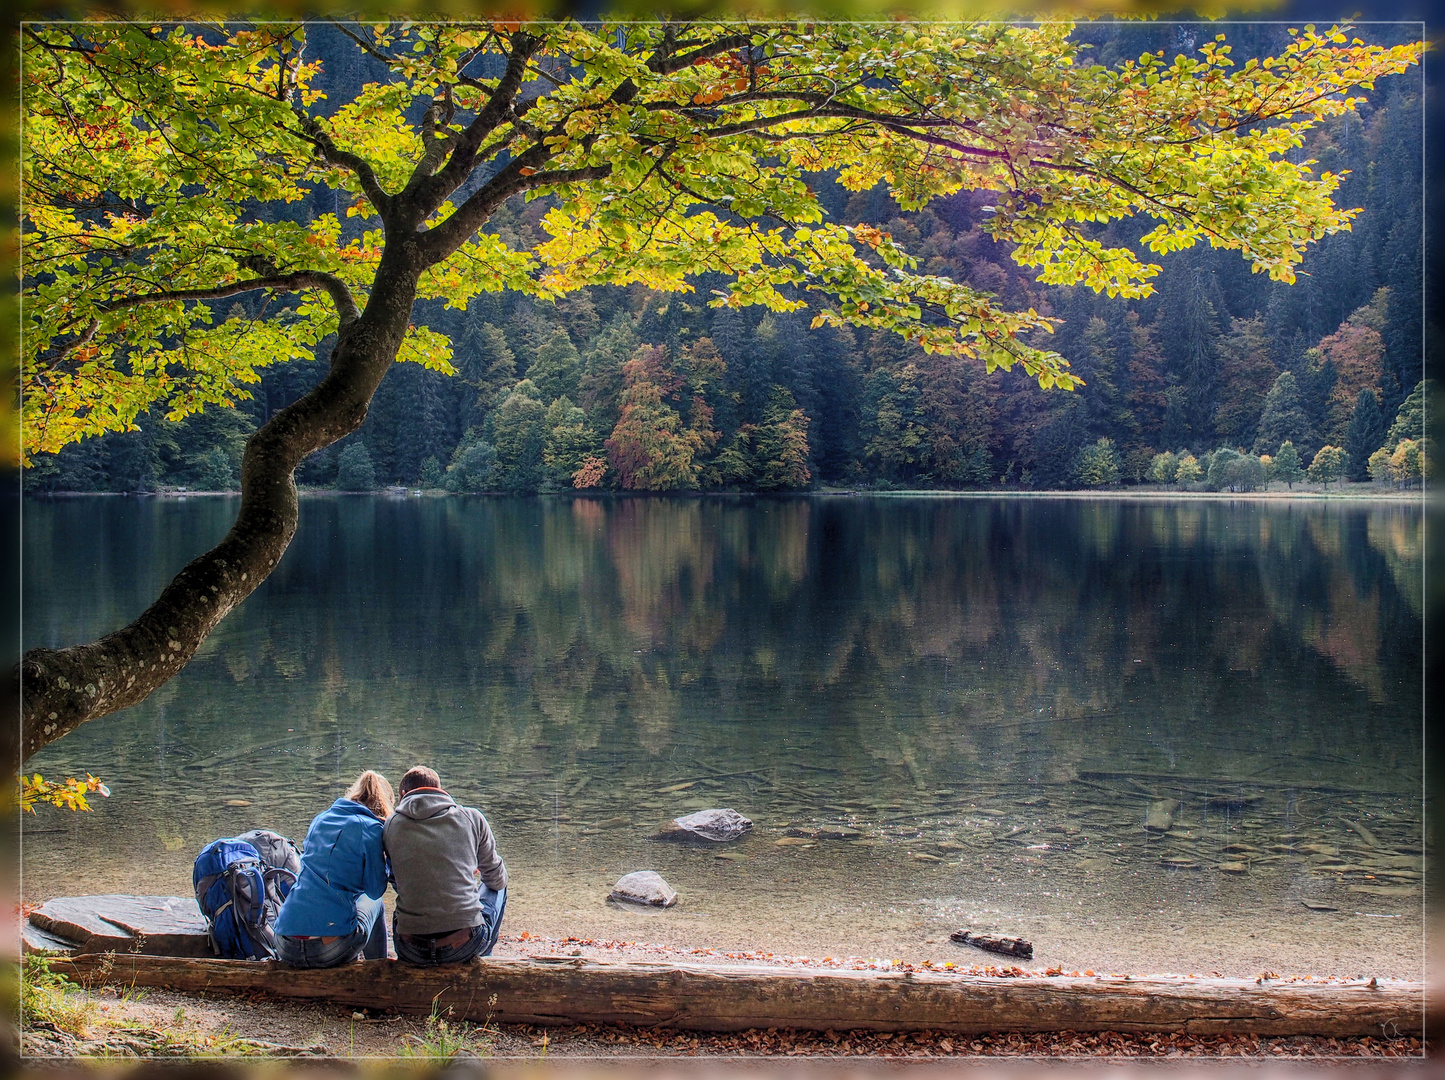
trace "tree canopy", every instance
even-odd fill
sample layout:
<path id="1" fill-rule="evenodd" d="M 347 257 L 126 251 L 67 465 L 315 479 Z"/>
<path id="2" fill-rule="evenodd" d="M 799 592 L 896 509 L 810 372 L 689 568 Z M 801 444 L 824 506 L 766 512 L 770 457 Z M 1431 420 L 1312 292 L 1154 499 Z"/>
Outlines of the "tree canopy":
<path id="1" fill-rule="evenodd" d="M 1147 54 L 1114 70 L 1089 65 L 1063 25 L 578 25 L 496 25 L 347 27 L 375 75 L 348 101 L 327 100 L 302 26 L 36 25 L 25 30 L 25 446 L 28 453 L 133 424 L 142 409 L 161 402 L 173 417 L 244 394 L 262 366 L 309 353 L 368 302 L 386 246 L 407 233 L 424 267 L 416 292 L 462 308 L 479 292 L 507 288 L 546 298 L 599 282 L 691 291 L 690 277 L 712 271 L 733 279 L 720 304 L 798 308 L 807 292 L 827 299 L 819 319 L 895 329 L 935 352 L 981 357 L 990 368 L 1020 362 L 1045 385 L 1074 385 L 1061 358 L 1034 345 L 1049 321 L 966 286 L 927 275 L 886 233 L 826 220 L 805 174 L 833 170 L 853 189 L 885 179 L 905 208 L 966 187 L 1001 191 L 990 229 L 1047 282 L 1081 283 L 1127 296 L 1145 292 L 1158 267 L 1091 237 L 1093 224 L 1142 214 L 1142 246 L 1163 254 L 1201 241 L 1240 251 L 1257 270 L 1288 281 L 1308 242 L 1346 226 L 1354 213 L 1331 204 L 1338 178 L 1286 160 L 1307 126 L 1354 105 L 1348 91 L 1412 63 L 1419 49 L 1367 47 L 1340 31 L 1303 33 L 1282 57 L 1233 68 L 1227 44 L 1207 43 L 1196 57 Z M 481 229 L 499 203 L 516 194 L 552 197 L 544 239 L 523 249 Z M 423 326 L 409 325 L 397 357 L 450 371 L 450 343 Z M 288 213 L 318 184 L 348 194 L 349 206 L 303 219 Z M 226 315 L 209 301 L 264 290 L 271 296 L 261 315 Z"/>
<path id="2" fill-rule="evenodd" d="M 449 340 L 411 318 L 420 298 L 462 308 L 482 292 L 510 289 L 547 301 L 598 283 L 689 293 L 706 281 L 710 305 L 818 311 L 812 322 L 892 331 L 934 355 L 1025 371 L 1043 387 L 1074 388 L 1079 378 L 1046 343 L 1052 320 L 1032 309 L 1014 310 L 987 291 L 931 274 L 887 231 L 827 218 L 808 175 L 829 174 L 854 191 L 883 180 L 905 210 L 964 189 L 996 191 L 987 230 L 1043 281 L 1128 296 L 1147 295 L 1158 266 L 1146 259 L 1203 243 L 1241 253 L 1255 272 L 1289 282 L 1309 243 L 1348 227 L 1356 211 L 1333 204 L 1339 177 L 1290 159 L 1309 127 L 1355 107 L 1354 91 L 1418 61 L 1421 45 L 1369 46 L 1341 30 L 1303 29 L 1279 56 L 1235 64 L 1221 36 L 1189 56 L 1149 52 L 1113 67 L 1091 64 L 1067 25 L 695 21 L 335 25 L 364 59 L 363 75 L 347 94 L 326 87 L 304 24 L 28 24 L 23 30 L 24 453 L 53 451 L 82 437 L 131 428 L 143 410 L 161 408 L 174 418 L 245 396 L 263 366 L 329 348 L 328 376 L 250 435 L 241 468 L 242 509 L 228 538 L 189 565 L 137 621 L 94 644 L 26 655 L 24 755 L 89 719 L 139 701 L 183 666 L 217 621 L 269 574 L 296 528 L 295 466 L 356 428 L 394 360 L 452 370 Z M 681 471 L 690 438 L 641 368 L 628 388 L 639 440 L 668 438 Z M 753 450 L 795 475 L 796 418 L 784 400 Z M 534 243 L 487 228 L 493 213 L 515 198 L 548 200 Z M 566 384 L 578 370 L 560 341 L 548 375 Z M 1132 244 L 1105 243 L 1101 227 L 1137 219 Z M 261 300 L 237 314 L 225 302 L 249 293 Z M 318 210 L 317 191 L 336 192 L 333 210 Z"/>

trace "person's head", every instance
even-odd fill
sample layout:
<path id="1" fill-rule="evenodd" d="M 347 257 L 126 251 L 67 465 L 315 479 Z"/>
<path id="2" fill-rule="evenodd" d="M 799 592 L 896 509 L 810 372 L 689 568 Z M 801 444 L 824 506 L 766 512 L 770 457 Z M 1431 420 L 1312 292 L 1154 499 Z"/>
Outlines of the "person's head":
<path id="1" fill-rule="evenodd" d="M 441 788 L 441 783 L 437 772 L 429 767 L 417 765 L 411 768 L 405 773 L 400 782 L 399 794 L 403 799 L 411 791 L 422 788 Z"/>
<path id="2" fill-rule="evenodd" d="M 394 796 L 392 787 L 385 777 L 379 773 L 371 770 L 366 770 L 358 776 L 345 794 L 345 798 L 365 805 L 379 817 L 385 819 L 392 813 L 394 805 Z"/>

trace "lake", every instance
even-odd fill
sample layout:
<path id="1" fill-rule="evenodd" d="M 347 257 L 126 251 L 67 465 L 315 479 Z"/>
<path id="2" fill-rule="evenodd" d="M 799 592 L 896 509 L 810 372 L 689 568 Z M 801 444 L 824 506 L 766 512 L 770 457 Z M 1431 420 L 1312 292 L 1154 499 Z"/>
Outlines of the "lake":
<path id="1" fill-rule="evenodd" d="M 418 761 L 436 766 L 451 792 L 489 815 L 513 879 L 505 931 L 806 955 L 1001 962 L 947 939 L 960 926 L 1031 938 L 1037 966 L 1140 972 L 1301 973 L 1422 977 L 1422 512 L 1400 501 L 1102 499 L 912 496 L 464 498 L 306 495 L 299 532 L 274 575 L 218 628 L 186 670 L 140 706 L 81 728 L 28 763 L 44 775 L 95 772 L 115 793 L 88 815 L 44 809 L 25 823 L 24 896 L 125 890 L 189 895 L 192 857 L 206 841 L 262 825 L 296 836 L 366 766 L 393 778 Z M 27 499 L 24 523 L 25 646 L 87 641 L 133 618 L 184 563 L 223 535 L 236 509 L 233 497 Z M 704 807 L 734 807 L 756 824 L 737 844 L 694 848 L 650 839 L 669 818 Z M 667 912 L 634 911 L 603 902 L 617 876 L 640 868 L 660 871 L 682 898 Z"/>

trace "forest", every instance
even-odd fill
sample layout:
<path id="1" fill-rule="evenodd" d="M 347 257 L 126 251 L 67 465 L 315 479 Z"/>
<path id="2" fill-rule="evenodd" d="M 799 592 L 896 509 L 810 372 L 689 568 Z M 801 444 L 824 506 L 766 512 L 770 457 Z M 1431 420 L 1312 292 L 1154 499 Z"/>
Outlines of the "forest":
<path id="1" fill-rule="evenodd" d="M 1295 284 L 1275 283 L 1232 254 L 1201 245 L 1164 257 L 1153 295 L 1133 300 L 1040 283 L 983 230 L 996 195 L 964 190 L 913 212 L 900 209 L 883 184 L 856 194 L 828 181 L 817 192 L 831 221 L 875 227 L 919 257 L 921 272 L 947 277 L 1059 320 L 1044 344 L 1062 353 L 1085 385 L 1073 391 L 1045 389 L 1022 371 L 984 373 L 982 365 L 926 352 L 891 332 L 811 325 L 814 313 L 708 307 L 721 282 L 698 277 L 693 294 L 660 293 L 643 287 L 589 287 L 549 304 L 513 292 L 485 292 L 460 311 L 422 300 L 413 319 L 451 339 L 453 375 L 403 363 L 383 382 L 359 431 L 308 458 L 296 475 L 302 487 L 371 490 L 392 486 L 463 492 L 533 493 L 583 489 L 773 491 L 819 488 L 980 490 L 1101 488 L 1144 483 L 1241 490 L 1306 479 L 1413 484 L 1429 473 L 1423 428 L 1422 277 L 1422 108 L 1418 78 L 1388 79 L 1358 109 L 1320 124 L 1295 158 L 1345 176 L 1338 202 L 1362 208 L 1350 231 L 1329 235 L 1307 253 Z M 264 368 L 249 397 L 173 421 L 154 409 L 131 431 L 105 434 L 32 458 L 24 480 L 29 491 L 232 490 L 248 435 L 321 378 L 331 342 L 322 341 L 313 360 L 282 361 Z M 1197 47 L 1198 27 L 1086 25 L 1079 31 L 1106 65 L 1146 49 L 1185 52 Z M 483 229 L 522 247 L 534 246 L 551 199 L 508 202 Z M 365 78 L 365 58 L 322 36 L 327 79 L 335 95 Z M 1277 49 L 1284 28 L 1256 24 L 1227 28 L 1239 56 Z M 259 316 L 265 297 L 216 302 L 216 317 Z M 298 215 L 338 210 L 340 194 L 318 185 Z"/>

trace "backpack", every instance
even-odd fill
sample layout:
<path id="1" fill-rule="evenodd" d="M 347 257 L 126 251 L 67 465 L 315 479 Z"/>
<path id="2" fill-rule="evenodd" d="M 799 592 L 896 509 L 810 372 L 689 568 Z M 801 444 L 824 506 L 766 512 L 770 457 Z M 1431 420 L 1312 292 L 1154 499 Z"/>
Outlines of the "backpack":
<path id="1" fill-rule="evenodd" d="M 299 870 L 299 860 L 294 843 L 268 830 L 255 830 L 240 837 L 219 839 L 205 846 L 196 858 L 193 873 L 193 884 L 199 909 L 206 921 L 212 950 L 218 956 L 233 959 L 265 960 L 275 958 L 274 924 L 281 905 L 295 883 Z"/>

